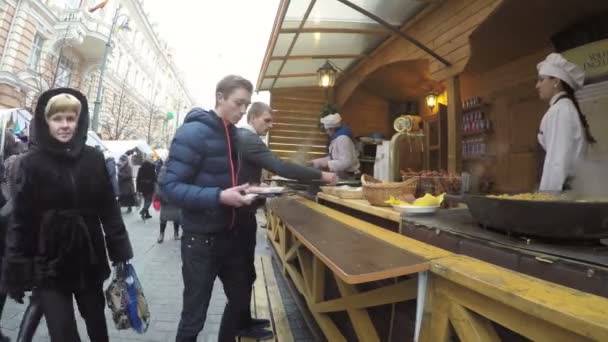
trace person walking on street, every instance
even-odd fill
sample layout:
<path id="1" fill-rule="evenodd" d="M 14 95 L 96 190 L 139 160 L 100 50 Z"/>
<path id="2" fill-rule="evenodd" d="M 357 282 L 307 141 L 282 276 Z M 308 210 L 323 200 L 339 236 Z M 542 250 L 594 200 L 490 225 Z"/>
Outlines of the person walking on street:
<path id="1" fill-rule="evenodd" d="M 127 207 L 127 213 L 132 213 L 132 207 L 137 205 L 135 189 L 133 182 L 133 172 L 127 155 L 123 155 L 119 158 L 118 169 L 119 200 L 119 202 L 121 207 Z"/>
<path id="2" fill-rule="evenodd" d="M 183 235 L 181 240 L 182 274 L 184 283 L 183 306 L 176 338 L 176 342 L 195 342 L 199 333 L 203 330 L 215 278 L 219 276 L 228 300 L 221 322 L 218 340 L 222 342 L 235 340 L 238 321 L 249 304 L 249 277 L 246 273 L 247 263 L 242 253 L 237 253 L 241 243 L 239 239 L 241 232 L 235 224 L 235 208 L 250 205 L 256 196 L 246 193 L 248 185 L 238 185 L 239 156 L 237 149 L 237 130 L 234 125 L 240 120 L 250 103 L 253 87 L 250 81 L 238 76 L 227 76 L 216 85 L 216 108 L 210 112 L 196 107 L 188 113 L 183 124 L 178 130 L 171 144 L 166 173 L 161 182 L 161 189 L 169 201 L 182 209 L 183 223 Z"/>
<path id="3" fill-rule="evenodd" d="M 23 157 L 19 164 L 19 178 L 16 184 L 15 206 L 7 232 L 4 266 L 2 270 L 1 285 L 14 300 L 22 304 L 25 290 L 34 289 L 34 295 L 39 298 L 46 321 L 51 342 L 72 342 L 79 341 L 73 302 L 75 297 L 81 316 L 85 319 L 89 340 L 93 342 L 109 342 L 105 314 L 105 301 L 102 285 L 111 273 L 107 257 L 115 264 L 124 264 L 133 257 L 131 244 L 116 201 L 105 165 L 103 154 L 94 148 L 85 145 L 89 123 L 87 98 L 77 90 L 68 88 L 55 88 L 43 93 L 38 100 L 34 116 L 36 148 Z"/>
<path id="4" fill-rule="evenodd" d="M 28 149 L 21 154 L 9 156 L 4 163 L 4 170 L 1 191 L 2 198 L 5 202 L 0 209 L 0 223 L 2 231 L 2 237 L 0 237 L 0 265 L 2 264 L 1 260 L 4 253 L 4 240 L 9 218 L 14 209 L 14 202 L 17 179 L 19 175 L 17 171 L 21 160 L 29 150 L 33 149 L 35 145 L 35 139 L 28 137 Z M 31 342 L 43 316 L 42 308 L 39 300 L 37 296 L 31 295 L 28 305 L 22 316 L 16 342 Z M 0 299 L 3 306 L 7 295 L 3 293 Z M 0 333 L 0 342 L 8 341 L 8 338 L 4 339 Z M 34 131 L 32 125 L 29 130 L 31 136 Z M 8 155 L 6 149 L 4 156 Z M 0 309 L 0 317 L 3 310 Z"/>
<path id="5" fill-rule="evenodd" d="M 115 159 L 107 149 L 104 153 L 104 155 L 106 166 L 107 171 L 111 181 L 113 192 L 114 190 L 115 197 L 119 198 L 120 194 L 118 180 L 117 168 Z"/>
<path id="6" fill-rule="evenodd" d="M 242 158 L 241 170 L 239 174 L 239 183 L 260 184 L 262 168 L 280 176 L 305 182 L 320 180 L 326 183 L 334 183 L 338 180 L 334 173 L 324 172 L 317 169 L 283 161 L 271 152 L 261 138 L 267 134 L 272 127 L 272 110 L 270 106 L 261 102 L 251 104 L 247 114 L 247 124 L 238 129 L 238 145 Z M 255 212 L 260 205 L 244 207 L 239 209 L 236 224 L 243 233 L 243 246 L 240 250 L 245 253 L 248 265 L 250 301 L 253 284 L 256 278 L 256 273 L 254 264 L 257 224 Z M 250 306 L 241 319 L 239 336 L 262 340 L 274 338 L 272 331 L 262 329 L 271 325 L 268 319 L 256 319 L 251 317 Z"/>
<path id="7" fill-rule="evenodd" d="M 164 236 L 167 224 L 170 221 L 172 221 L 174 226 L 174 239 L 179 241 L 179 228 L 181 224 L 181 212 L 180 208 L 170 203 L 160 189 L 160 186 L 156 185 L 156 196 L 158 196 L 161 205 L 160 210 L 160 233 L 157 242 L 161 244 L 164 240 Z M 158 183 L 160 183 L 166 174 L 166 166 L 162 165 L 160 169 L 158 176 Z"/>
<path id="8" fill-rule="evenodd" d="M 137 192 L 141 193 L 144 200 L 143 206 L 139 213 L 143 221 L 152 217 L 149 212 L 149 209 L 152 203 L 152 199 L 154 194 L 156 181 L 157 178 L 154 164 L 151 163 L 149 159 L 145 159 L 143 163 L 139 169 L 136 180 L 136 188 Z"/>

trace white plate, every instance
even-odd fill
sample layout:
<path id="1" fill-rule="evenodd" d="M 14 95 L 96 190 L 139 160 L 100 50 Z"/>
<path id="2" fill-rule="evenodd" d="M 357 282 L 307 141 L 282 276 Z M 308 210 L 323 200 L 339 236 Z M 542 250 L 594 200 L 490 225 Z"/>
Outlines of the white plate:
<path id="1" fill-rule="evenodd" d="M 253 186 L 251 187 L 250 187 L 248 192 L 250 193 L 261 194 L 275 194 L 282 193 L 285 191 L 285 187 L 280 187 L 278 186 L 274 187 L 268 186 L 270 187 L 261 187 Z"/>
<path id="2" fill-rule="evenodd" d="M 432 214 L 436 212 L 440 208 L 439 204 L 438 206 L 422 206 L 400 205 L 393 205 L 392 207 L 396 210 L 402 213 L 411 214 Z"/>

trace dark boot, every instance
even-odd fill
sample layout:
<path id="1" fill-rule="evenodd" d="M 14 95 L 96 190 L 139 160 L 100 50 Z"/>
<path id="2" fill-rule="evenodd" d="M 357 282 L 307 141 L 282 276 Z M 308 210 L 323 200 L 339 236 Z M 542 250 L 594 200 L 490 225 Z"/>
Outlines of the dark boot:
<path id="1" fill-rule="evenodd" d="M 34 293 L 30 298 L 30 302 L 23 315 L 21 322 L 17 339 L 17 342 L 31 342 L 33 338 L 37 328 L 43 315 L 42 307 L 36 298 L 36 296 Z"/>
<path id="2" fill-rule="evenodd" d="M 166 221 L 161 221 L 160 224 L 160 232 L 159 236 L 157 240 L 157 243 L 161 244 L 164 240 L 164 235 L 167 223 Z"/>
<path id="3" fill-rule="evenodd" d="M 149 219 L 152 218 L 152 217 L 149 212 L 149 209 L 147 209 L 144 211 L 145 217 L 145 219 Z"/>
<path id="4" fill-rule="evenodd" d="M 174 240 L 178 240 L 180 239 L 179 232 L 179 226 L 180 226 L 179 222 L 174 222 Z"/>
<path id="5" fill-rule="evenodd" d="M 0 294 L 0 316 L 1 316 L 3 311 L 7 296 L 6 294 Z M 0 342 L 10 342 L 10 339 L 6 336 L 0 331 Z"/>
<path id="6" fill-rule="evenodd" d="M 126 212 L 128 214 L 130 214 L 132 211 L 132 207 L 129 206 Z"/>
<path id="7" fill-rule="evenodd" d="M 250 338 L 256 340 L 266 340 L 273 339 L 274 337 L 273 331 L 265 329 L 253 328 L 252 328 L 238 332 L 238 336 L 242 338 Z"/>

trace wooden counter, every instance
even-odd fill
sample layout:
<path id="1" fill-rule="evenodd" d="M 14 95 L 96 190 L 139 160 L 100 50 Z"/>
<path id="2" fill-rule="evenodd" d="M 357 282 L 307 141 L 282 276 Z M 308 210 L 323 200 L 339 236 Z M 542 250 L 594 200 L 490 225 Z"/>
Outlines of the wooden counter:
<path id="1" fill-rule="evenodd" d="M 361 199 L 344 199 L 334 196 L 329 195 L 324 193 L 318 193 L 317 198 L 356 210 L 372 215 L 389 220 L 395 222 L 399 223 L 401 219 L 399 212 L 395 210 L 391 207 L 384 207 L 372 206 L 367 200 Z"/>
<path id="2" fill-rule="evenodd" d="M 280 264 L 306 302 L 311 313 L 329 341 L 399 341 L 403 340 L 436 341 L 447 341 L 454 335 L 464 341 L 521 341 L 522 337 L 542 341 L 608 341 L 608 299 L 509 270 L 474 258 L 458 255 L 412 238 L 395 233 L 326 206 L 296 196 L 277 200 L 284 203 L 268 204 L 268 237 L 276 250 Z M 420 257 L 431 265 L 430 270 L 404 277 L 381 279 L 392 274 L 415 272 L 414 268 L 397 267 L 387 272 L 386 265 L 366 265 L 366 269 L 348 266 L 349 260 L 345 256 L 352 252 L 362 253 L 357 245 L 364 236 L 384 242 L 383 246 L 391 245 Z M 346 200 L 322 195 L 324 200 L 377 214 L 388 209 L 372 207 L 357 200 Z M 317 239 L 320 235 L 328 236 L 339 233 L 343 241 L 351 241 L 354 245 Z M 412 305 L 416 306 L 416 327 L 407 312 L 412 312 Z M 320 214 L 328 220 L 326 224 L 315 224 L 321 218 Z M 357 264 L 363 264 L 361 255 L 355 255 Z M 366 251 L 365 255 L 374 256 L 374 251 Z M 372 266 L 381 272 L 370 272 Z M 335 317 L 334 313 L 346 313 Z M 337 233 L 329 233 L 336 228 Z"/>
<path id="3" fill-rule="evenodd" d="M 349 225 L 313 209 L 296 200 L 290 199 L 269 200 L 268 206 L 286 225 L 297 241 L 301 243 L 347 284 L 356 284 L 386 279 L 425 271 L 429 268 L 428 259 L 392 245 L 361 231 L 356 231 Z"/>

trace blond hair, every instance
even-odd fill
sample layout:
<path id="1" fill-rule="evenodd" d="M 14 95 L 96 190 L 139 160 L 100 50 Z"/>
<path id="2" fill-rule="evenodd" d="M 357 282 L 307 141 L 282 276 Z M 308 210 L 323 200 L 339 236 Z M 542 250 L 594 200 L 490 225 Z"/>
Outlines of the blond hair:
<path id="1" fill-rule="evenodd" d="M 57 113 L 66 111 L 71 112 L 75 112 L 77 116 L 80 114 L 82 105 L 80 101 L 74 96 L 66 93 L 62 93 L 54 96 L 50 98 L 46 105 L 44 113 L 45 113 L 45 118 L 49 118 L 53 115 Z"/>
<path id="2" fill-rule="evenodd" d="M 252 104 L 251 105 L 247 114 L 247 121 L 250 122 L 254 119 L 256 119 L 266 112 L 272 114 L 272 109 L 268 104 L 261 102 L 256 102 Z"/>

